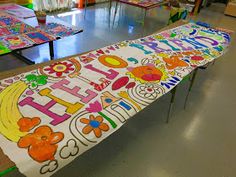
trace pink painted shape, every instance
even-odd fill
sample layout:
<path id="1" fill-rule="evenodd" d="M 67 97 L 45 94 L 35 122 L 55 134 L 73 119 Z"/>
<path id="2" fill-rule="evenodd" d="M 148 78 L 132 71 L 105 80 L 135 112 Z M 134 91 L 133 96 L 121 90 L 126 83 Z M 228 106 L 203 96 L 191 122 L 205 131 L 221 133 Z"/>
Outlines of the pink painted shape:
<path id="1" fill-rule="evenodd" d="M 86 64 L 85 68 L 89 69 L 95 72 L 105 75 L 106 77 L 107 78 L 111 80 L 112 80 L 118 76 L 120 74 L 118 72 L 112 69 L 109 69 L 108 71 L 109 73 L 103 71 L 96 68 L 91 64 L 87 65 Z"/>
<path id="2" fill-rule="evenodd" d="M 61 116 L 49 110 L 50 108 L 54 106 L 57 102 L 53 100 L 49 101 L 46 105 L 42 105 L 33 101 L 35 99 L 31 97 L 28 97 L 24 99 L 18 104 L 22 107 L 26 105 L 30 106 L 43 113 L 53 119 L 54 120 L 50 122 L 50 124 L 55 126 L 65 121 L 71 117 L 70 115 L 66 114 L 66 113 Z"/>
<path id="3" fill-rule="evenodd" d="M 96 113 L 102 111 L 102 105 L 97 101 L 93 102 L 95 103 L 90 103 L 88 108 L 86 108 L 87 111 L 91 113 Z"/>
<path id="4" fill-rule="evenodd" d="M 78 93 L 79 92 L 81 88 L 77 86 L 75 86 L 75 87 L 71 89 L 65 86 L 66 85 L 70 84 L 70 81 L 69 81 L 65 79 L 61 80 L 59 82 L 55 83 L 49 87 L 53 88 L 51 89 L 59 89 L 71 94 L 72 95 L 73 95 L 81 99 L 81 102 L 86 103 L 90 102 L 91 100 L 97 96 L 97 93 L 94 92 L 89 89 L 88 89 L 84 92 L 88 95 L 86 96 L 84 96 Z"/>

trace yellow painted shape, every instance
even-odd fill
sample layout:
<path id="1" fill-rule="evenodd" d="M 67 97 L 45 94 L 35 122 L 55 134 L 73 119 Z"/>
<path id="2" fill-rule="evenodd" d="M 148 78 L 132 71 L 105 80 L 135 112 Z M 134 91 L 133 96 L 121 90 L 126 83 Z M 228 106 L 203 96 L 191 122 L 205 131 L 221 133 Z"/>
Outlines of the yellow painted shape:
<path id="1" fill-rule="evenodd" d="M 105 60 L 106 62 L 116 66 L 119 66 L 121 63 L 117 60 L 113 58 L 109 57 L 106 57 Z"/>
<path id="2" fill-rule="evenodd" d="M 46 96 L 50 98 L 59 104 L 64 106 L 67 107 L 66 112 L 70 114 L 74 114 L 75 113 L 84 106 L 83 104 L 76 102 L 78 103 L 73 104 L 59 98 L 51 94 L 51 92 L 52 90 L 48 88 L 44 88 L 46 89 L 42 89 L 40 92 L 39 90 L 39 94 L 42 96 Z"/>
<path id="3" fill-rule="evenodd" d="M 25 90 L 26 90 L 27 86 L 23 81 L 18 81 L 5 88 L 1 93 L 0 91 L 0 133 L 8 139 L 14 142 L 18 142 L 19 139 L 27 134 L 28 133 L 22 132 L 19 130 L 19 126 L 17 124 L 18 120 L 23 117 L 19 110 L 18 106 L 18 102 L 20 97 Z"/>

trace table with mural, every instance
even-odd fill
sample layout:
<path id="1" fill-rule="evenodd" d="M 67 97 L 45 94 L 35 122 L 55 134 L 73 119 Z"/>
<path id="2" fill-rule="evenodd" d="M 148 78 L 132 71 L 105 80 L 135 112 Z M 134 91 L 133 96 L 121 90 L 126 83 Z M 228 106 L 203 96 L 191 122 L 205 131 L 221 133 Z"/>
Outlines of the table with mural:
<path id="1" fill-rule="evenodd" d="M 0 75 L 0 146 L 3 151 L 23 174 L 30 177 L 49 176 L 72 161 L 77 157 L 99 143 L 124 125 L 129 119 L 162 96 L 169 92 L 179 84 L 184 77 L 188 75 L 195 69 L 213 61 L 225 53 L 230 43 L 230 36 L 227 32 L 201 26 L 194 23 L 188 23 L 183 25 L 156 33 L 139 39 L 120 42 L 88 53 L 36 66 L 16 72 L 14 76 L 9 73 Z"/>
<path id="2" fill-rule="evenodd" d="M 114 17 L 114 21 L 115 21 L 118 9 L 118 3 L 122 3 L 137 7 L 143 9 L 144 9 L 143 20 L 142 19 L 143 26 L 145 26 L 145 22 L 147 14 L 147 11 L 154 8 L 158 7 L 162 7 L 169 6 L 169 0 L 116 0 L 115 10 Z M 110 9 L 111 11 L 111 8 Z"/>
<path id="3" fill-rule="evenodd" d="M 45 43 L 49 43 L 50 49 L 52 59 L 54 55 L 53 52 L 53 41 L 59 39 L 77 34 L 83 31 L 83 30 L 72 26 L 62 21 L 52 17 L 47 17 L 47 21 L 45 25 L 40 25 L 38 22 L 36 17 L 24 19 L 19 19 L 8 14 L 4 13 L 0 13 L 0 55 L 6 54 L 12 52 L 20 58 L 26 61 L 28 60 L 18 53 L 13 51 L 17 50 L 20 51 L 27 48 Z M 30 59 L 28 63 L 31 63 Z"/>
<path id="4" fill-rule="evenodd" d="M 168 4 L 168 1 L 164 0 L 119 0 L 119 2 L 125 3 L 131 5 L 136 6 L 138 7 L 147 9 L 157 7 L 163 5 Z"/>

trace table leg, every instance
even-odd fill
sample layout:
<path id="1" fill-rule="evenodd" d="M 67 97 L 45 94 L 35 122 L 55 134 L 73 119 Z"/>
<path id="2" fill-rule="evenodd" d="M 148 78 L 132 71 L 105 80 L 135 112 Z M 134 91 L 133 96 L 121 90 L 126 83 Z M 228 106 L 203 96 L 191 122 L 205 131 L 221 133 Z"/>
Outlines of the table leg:
<path id="1" fill-rule="evenodd" d="M 109 25 L 108 23 L 109 30 L 111 26 L 110 22 L 111 24 L 111 10 L 112 4 L 112 0 L 109 0 L 109 10 L 108 8 L 109 12 L 108 17 L 108 21 Z"/>
<path id="2" fill-rule="evenodd" d="M 145 22 L 147 13 L 147 9 L 145 9 L 144 12 L 143 25 L 145 28 Z"/>
<path id="3" fill-rule="evenodd" d="M 113 20 L 112 28 L 114 25 L 115 21 L 118 7 L 118 2 L 119 4 L 118 0 L 116 0 L 115 9 Z"/>
<path id="4" fill-rule="evenodd" d="M 146 22 L 145 24 L 146 21 L 147 9 L 144 9 L 143 23 L 143 30 L 142 34 L 143 32 L 142 36 L 146 35 L 145 34 Z"/>
<path id="5" fill-rule="evenodd" d="M 35 62 L 28 58 L 24 56 L 23 55 L 21 50 L 17 51 L 12 51 L 11 54 L 13 55 L 27 64 L 31 65 L 35 64 Z"/>
<path id="6" fill-rule="evenodd" d="M 112 4 L 112 0 L 109 0 L 109 11 L 111 11 Z"/>
<path id="7" fill-rule="evenodd" d="M 189 86 L 187 95 L 185 99 L 184 109 L 186 109 L 188 98 L 193 86 L 197 73 L 198 69 L 197 67 L 193 72 L 193 77 L 192 75 L 191 81 Z"/>
<path id="8" fill-rule="evenodd" d="M 166 118 L 166 123 L 168 123 L 172 112 L 174 102 L 177 88 L 177 86 L 175 86 L 171 91 L 171 99 L 168 111 L 167 120 Z"/>
<path id="9" fill-rule="evenodd" d="M 53 41 L 50 41 L 49 44 L 50 58 L 52 61 L 54 58 L 54 46 Z"/>
<path id="10" fill-rule="evenodd" d="M 84 20 L 86 18 L 86 14 L 87 10 L 88 0 L 85 0 L 84 9 Z"/>

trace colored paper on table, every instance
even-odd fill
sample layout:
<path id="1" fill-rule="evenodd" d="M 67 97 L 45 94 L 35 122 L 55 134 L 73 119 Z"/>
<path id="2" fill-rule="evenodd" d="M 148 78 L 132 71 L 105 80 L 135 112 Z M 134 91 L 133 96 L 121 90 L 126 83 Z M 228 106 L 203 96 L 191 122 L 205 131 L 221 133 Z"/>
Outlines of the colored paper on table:
<path id="1" fill-rule="evenodd" d="M 70 36 L 75 34 L 79 32 L 81 30 L 76 28 L 76 27 L 71 28 L 73 27 L 68 27 L 64 25 L 57 23 L 47 23 L 43 30 L 44 30 L 49 33 L 57 37 L 61 37 L 59 38 Z"/>
<path id="2" fill-rule="evenodd" d="M 33 45 L 33 43 L 29 40 L 23 36 L 22 35 L 19 35 L 15 36 L 8 36 L 1 38 L 0 39 L 6 47 L 7 46 L 10 50 L 14 50 L 28 47 Z"/>
<path id="3" fill-rule="evenodd" d="M 124 3 L 130 4 L 133 5 L 131 4 L 138 6 L 146 8 L 152 6 L 156 5 L 162 2 L 164 2 L 164 0 L 118 0 Z"/>
<path id="4" fill-rule="evenodd" d="M 6 12 L 19 18 L 26 18 L 35 17 L 35 14 L 33 10 L 29 9 L 19 5 L 15 4 L 4 4 L 0 5 L 0 10 Z"/>
<path id="5" fill-rule="evenodd" d="M 38 44 L 39 44 L 55 40 L 56 38 L 53 36 L 45 32 L 41 31 L 36 31 L 34 32 L 25 33 L 24 35 L 25 37 L 33 42 L 33 43 Z"/>
<path id="6" fill-rule="evenodd" d="M 17 24 L 18 23 L 23 23 L 21 21 L 15 18 L 10 16 L 11 15 L 0 15 L 0 26 L 5 27 L 3 26 L 8 26 Z"/>
<path id="7" fill-rule="evenodd" d="M 204 66 L 224 54 L 230 43 L 230 34 L 211 28 L 202 27 L 191 23 L 185 25 L 148 36 L 140 39 L 121 42 L 84 54 L 38 68 L 34 70 L 1 80 L 0 91 L 0 146 L 23 174 L 30 177 L 45 177 L 50 176 L 58 170 L 72 161 L 77 157 L 103 140 L 116 131 L 137 113 L 165 94 L 169 92 L 197 67 Z"/>
<path id="8" fill-rule="evenodd" d="M 0 42 L 0 55 L 6 54 L 11 52 L 11 50 L 9 49 Z"/>
<path id="9" fill-rule="evenodd" d="M 17 35 L 30 32 L 37 31 L 37 29 L 30 26 L 24 23 L 20 23 L 10 26 L 8 26 L 8 31 L 11 33 L 9 34 L 16 35 Z"/>
<path id="10" fill-rule="evenodd" d="M 8 29 L 7 27 L 0 27 L 0 37 L 6 36 L 11 34 L 11 33 Z"/>

